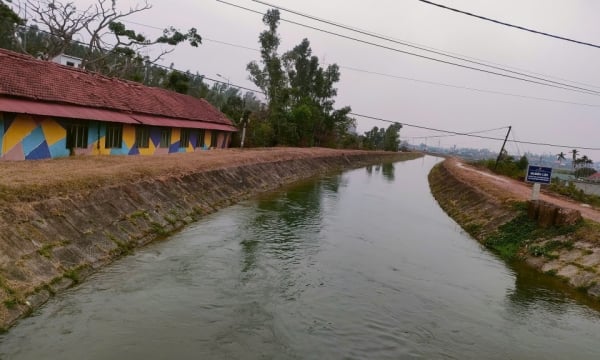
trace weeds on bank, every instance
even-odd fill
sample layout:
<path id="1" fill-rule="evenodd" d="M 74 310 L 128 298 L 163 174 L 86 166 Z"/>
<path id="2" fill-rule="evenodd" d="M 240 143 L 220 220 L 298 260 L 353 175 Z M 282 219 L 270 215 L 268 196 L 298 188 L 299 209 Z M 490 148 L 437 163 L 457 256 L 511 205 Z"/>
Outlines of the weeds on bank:
<path id="1" fill-rule="evenodd" d="M 520 252 L 525 246 L 534 242 L 540 239 L 552 239 L 564 235 L 573 234 L 584 225 L 582 223 L 570 226 L 543 228 L 538 227 L 537 223 L 529 218 L 524 210 L 521 210 L 519 215 L 512 220 L 500 226 L 496 232 L 485 238 L 483 242 L 486 247 L 490 248 L 496 252 L 503 258 L 509 260 L 516 258 Z M 546 256 L 552 258 L 554 251 L 562 248 L 571 249 L 574 244 L 570 241 L 550 240 L 540 245 L 534 244 L 526 248 L 529 254 L 535 256 Z"/>
<path id="2" fill-rule="evenodd" d="M 568 197 L 577 201 L 589 204 L 596 207 L 600 207 L 600 196 L 585 193 L 574 185 L 573 182 L 569 182 L 567 186 L 563 181 L 554 181 L 549 185 L 549 190 L 558 194 Z"/>

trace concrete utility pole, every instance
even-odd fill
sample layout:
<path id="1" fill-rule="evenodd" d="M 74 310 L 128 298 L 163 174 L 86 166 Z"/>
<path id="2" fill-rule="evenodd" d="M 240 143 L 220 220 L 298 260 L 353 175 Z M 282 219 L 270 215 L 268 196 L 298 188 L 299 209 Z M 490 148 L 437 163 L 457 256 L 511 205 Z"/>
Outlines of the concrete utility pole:
<path id="1" fill-rule="evenodd" d="M 505 145 L 506 143 L 512 128 L 512 126 L 508 126 L 508 131 L 505 138 L 499 154 L 496 160 L 495 167 L 494 169 L 498 168 L 497 167 L 505 147 Z"/>

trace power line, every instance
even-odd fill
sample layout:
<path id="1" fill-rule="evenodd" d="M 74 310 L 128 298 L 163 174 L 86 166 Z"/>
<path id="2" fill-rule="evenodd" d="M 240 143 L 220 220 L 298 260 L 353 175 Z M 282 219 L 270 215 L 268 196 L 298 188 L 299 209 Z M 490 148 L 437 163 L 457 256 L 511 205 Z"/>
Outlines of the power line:
<path id="1" fill-rule="evenodd" d="M 461 136 L 457 134 L 447 134 L 445 135 L 434 135 L 424 136 L 410 137 L 413 139 L 418 139 L 435 138 L 450 137 L 457 136 Z M 506 129 L 508 128 L 508 126 L 504 126 L 506 127 L 502 127 L 493 129 L 486 130 L 476 131 L 461 133 L 462 136 L 462 134 L 467 135 L 483 133 L 489 132 Z"/>
<path id="2" fill-rule="evenodd" d="M 398 41 L 387 36 L 378 35 L 368 31 L 357 29 L 353 27 L 337 23 L 293 10 L 275 5 L 259 0 L 253 0 L 251 1 L 282 10 L 300 16 L 304 17 L 330 25 L 355 32 L 382 40 L 388 41 L 394 43 L 439 55 L 445 56 L 453 59 L 462 61 L 510 73 L 517 75 L 529 77 L 529 78 L 544 81 L 558 85 L 571 87 L 575 89 L 594 92 L 596 91 L 543 78 L 511 70 L 497 66 L 487 64 L 462 57 L 451 55 L 441 51 L 431 50 L 420 46 L 416 46 L 402 41 Z M 485 71 L 487 70 L 476 68 L 479 71 Z M 490 72 L 497 75 L 495 72 Z"/>
<path id="3" fill-rule="evenodd" d="M 600 45 L 590 43 L 576 40 L 535 30 L 520 26 L 507 23 L 479 15 L 446 6 L 429 1 L 425 0 L 418 0 L 418 1 L 439 7 L 448 10 L 470 16 L 502 25 L 515 28 L 537 34 L 557 39 L 575 43 L 582 45 L 598 48 L 600 48 Z"/>
<path id="4" fill-rule="evenodd" d="M 490 140 L 499 141 L 504 141 L 504 138 L 498 138 L 458 132 L 433 128 L 392 120 L 351 112 L 348 114 L 355 116 L 375 120 L 391 123 L 400 123 L 402 126 L 411 127 L 427 130 L 442 132 L 458 135 Z M 524 144 L 544 146 L 562 148 L 573 148 L 585 150 L 600 151 L 600 148 L 585 147 L 581 146 L 555 144 L 547 143 L 526 141 L 508 140 L 508 141 L 520 144 Z"/>
<path id="5" fill-rule="evenodd" d="M 429 46 L 408 41 L 402 40 L 406 44 L 418 46 L 424 48 L 425 51 L 430 50 L 434 50 L 444 54 L 446 56 L 449 54 L 463 57 L 463 58 L 489 64 L 497 65 L 497 66 L 501 65 L 505 68 L 528 72 L 529 73 L 569 82 L 590 87 L 600 88 L 600 86 L 581 82 L 567 79 L 551 75 L 540 73 L 533 71 L 512 66 L 495 63 L 491 61 L 451 52 Z M 259 52 L 260 50 L 242 45 L 230 43 L 219 40 L 209 38 L 202 36 L 202 40 L 244 49 Z M 122 22 L 159 30 L 164 30 L 164 28 L 138 22 L 121 19 Z M 382 35 L 355 27 L 352 27 L 353 29 L 366 32 L 370 34 L 384 36 Z M 387 40 L 394 41 L 392 40 L 402 41 L 389 36 L 385 36 Z M 482 64 L 485 66 L 490 66 L 486 64 Z M 342 23 L 337 25 L 343 25 Z"/>
<path id="6" fill-rule="evenodd" d="M 280 20 L 296 25 L 335 36 L 357 42 L 384 49 L 424 59 L 453 66 L 489 74 L 512 79 L 559 89 L 592 95 L 600 95 L 599 91 L 576 87 L 571 85 L 565 84 L 567 87 L 555 85 L 534 80 L 522 78 L 520 77 L 496 72 L 475 67 L 435 58 L 410 52 L 364 40 L 334 32 L 293 21 L 281 18 Z M 251 9 L 222 0 L 216 0 L 219 2 L 234 7 L 262 15 L 263 14 L 259 11 Z"/>
<path id="7" fill-rule="evenodd" d="M 539 97 L 524 95 L 510 93 L 492 90 L 481 89 L 463 86 L 424 80 L 414 78 L 406 77 L 383 73 L 367 70 L 350 67 L 339 65 L 340 68 L 346 69 L 352 71 L 364 73 L 386 77 L 410 81 L 433 85 L 454 88 L 476 92 L 487 93 L 506 96 L 536 100 L 543 101 L 560 103 L 578 105 L 592 107 L 600 107 L 600 105 L 589 104 L 585 103 L 574 102 L 563 100 L 551 99 Z"/>
<path id="8" fill-rule="evenodd" d="M 526 95 L 517 94 L 491 90 L 475 88 L 464 86 L 444 83 L 401 76 L 383 73 L 341 65 L 337 65 L 341 68 L 352 71 L 392 78 L 439 86 L 452 88 L 476 92 L 493 94 L 498 95 L 542 101 L 567 104 L 591 107 L 600 107 L 600 105 L 584 103 L 562 100 L 545 98 Z M 203 37 L 204 40 L 224 45 L 256 52 L 260 52 L 260 50 L 255 48 L 214 39 L 206 38 Z M 160 28 L 133 22 L 133 24 L 159 29 Z"/>
<path id="9" fill-rule="evenodd" d="M 528 72 L 529 73 L 569 82 L 590 87 L 600 88 L 600 86 L 576 81 L 541 73 L 539 73 L 529 70 L 511 66 L 499 64 L 494 62 L 447 51 L 442 50 L 432 47 L 404 40 L 401 40 L 406 44 L 418 46 L 424 48 L 425 51 L 430 50 L 434 50 L 444 54 L 446 56 L 449 54 L 463 57 L 463 58 L 489 64 L 497 65 L 497 66 L 501 65 L 505 68 Z M 260 50 L 242 45 L 225 42 L 220 40 L 212 39 L 202 36 L 202 40 L 244 49 L 259 52 Z M 159 30 L 164 30 L 164 28 L 133 21 L 121 19 L 122 22 Z M 361 29 L 356 27 L 352 27 L 353 29 L 366 32 L 370 34 L 384 36 L 376 33 Z M 401 41 L 389 36 L 385 36 L 387 40 L 393 41 L 394 40 Z M 490 66 L 486 64 L 482 64 L 485 66 Z"/>

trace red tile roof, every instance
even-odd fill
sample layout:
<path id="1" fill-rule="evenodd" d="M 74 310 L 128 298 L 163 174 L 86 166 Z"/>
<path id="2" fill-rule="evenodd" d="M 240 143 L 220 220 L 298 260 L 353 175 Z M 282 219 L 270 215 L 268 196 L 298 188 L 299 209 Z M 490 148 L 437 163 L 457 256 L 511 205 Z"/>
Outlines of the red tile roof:
<path id="1" fill-rule="evenodd" d="M 134 82 L 117 79 L 46 61 L 39 60 L 29 56 L 5 50 L 0 49 L 0 96 L 8 96 L 52 103 L 69 104 L 128 113 L 137 113 L 177 119 L 208 122 L 226 125 L 232 125 L 231 121 L 221 112 L 205 100 L 158 88 L 148 87 Z"/>
<path id="2" fill-rule="evenodd" d="M 591 175 L 592 176 L 587 177 L 587 180 L 596 181 L 600 181 L 600 172 L 598 172 Z"/>

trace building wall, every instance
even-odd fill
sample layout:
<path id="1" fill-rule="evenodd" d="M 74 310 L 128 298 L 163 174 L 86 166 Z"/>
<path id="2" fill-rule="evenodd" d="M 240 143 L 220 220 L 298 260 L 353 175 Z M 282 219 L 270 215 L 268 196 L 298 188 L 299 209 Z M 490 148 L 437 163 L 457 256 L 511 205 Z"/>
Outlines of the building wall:
<path id="1" fill-rule="evenodd" d="M 580 182 L 577 181 L 573 182 L 576 188 L 582 190 L 585 194 L 592 195 L 600 196 L 600 183 L 594 183 Z"/>
<path id="2" fill-rule="evenodd" d="M 0 113 L 0 160 L 17 160 L 54 158 L 70 156 L 71 151 L 66 147 L 67 127 L 68 121 L 44 117 L 5 113 Z M 190 130 L 190 141 L 187 147 L 180 147 L 181 130 L 177 128 L 172 128 L 169 147 L 160 147 L 161 127 L 149 127 L 150 136 L 148 148 L 136 148 L 135 143 L 136 126 L 128 124 L 123 124 L 122 143 L 120 148 L 105 148 L 106 122 L 88 121 L 88 147 L 73 149 L 73 155 L 148 155 L 198 151 L 215 147 L 227 147 L 228 134 L 219 131 L 218 144 L 211 144 L 211 131 L 205 130 L 205 147 L 196 149 L 198 131 L 194 129 Z"/>

